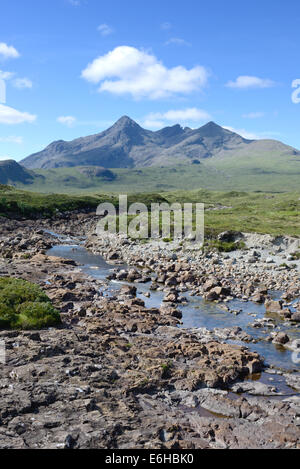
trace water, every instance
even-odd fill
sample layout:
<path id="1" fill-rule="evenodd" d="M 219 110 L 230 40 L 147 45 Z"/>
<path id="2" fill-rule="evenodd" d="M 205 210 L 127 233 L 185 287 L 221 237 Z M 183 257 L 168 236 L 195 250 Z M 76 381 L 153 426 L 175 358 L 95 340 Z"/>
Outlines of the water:
<path id="1" fill-rule="evenodd" d="M 247 343 L 230 340 L 226 342 L 245 346 L 263 356 L 267 364 L 289 371 L 294 370 L 300 370 L 300 364 L 293 363 L 291 356 L 292 352 L 283 347 L 264 340 L 273 329 L 269 328 L 256 328 L 252 326 L 256 319 L 263 319 L 266 315 L 264 305 L 234 300 L 226 304 L 232 310 L 242 311 L 237 316 L 224 309 L 218 304 L 207 302 L 200 297 L 184 294 L 188 301 L 187 305 L 177 305 L 183 314 L 182 327 L 187 328 L 200 328 L 204 327 L 210 330 L 217 328 L 231 328 L 235 326 L 241 327 L 245 332 L 258 341 L 257 343 Z M 83 272 L 94 278 L 103 280 L 117 267 L 106 262 L 102 256 L 90 253 L 81 245 L 57 245 L 48 251 L 49 255 L 71 259 L 79 263 Z M 136 284 L 138 291 L 137 296 L 143 299 L 146 307 L 160 307 L 165 293 L 158 291 L 150 291 L 149 284 Z M 275 321 L 279 328 L 275 330 L 285 331 L 293 339 L 300 339 L 300 329 L 289 324 L 285 325 L 278 317 Z M 110 282 L 105 294 L 110 294 L 121 287 L 119 286 L 127 282 Z M 145 298 L 145 292 L 150 292 L 151 298 Z M 276 384 L 281 383 L 281 378 L 276 378 Z M 279 293 L 274 293 L 274 298 L 278 297 Z M 117 266 L 122 269 L 127 266 Z M 264 379 L 269 380 L 269 375 Z M 256 317 L 250 316 L 255 313 Z"/>

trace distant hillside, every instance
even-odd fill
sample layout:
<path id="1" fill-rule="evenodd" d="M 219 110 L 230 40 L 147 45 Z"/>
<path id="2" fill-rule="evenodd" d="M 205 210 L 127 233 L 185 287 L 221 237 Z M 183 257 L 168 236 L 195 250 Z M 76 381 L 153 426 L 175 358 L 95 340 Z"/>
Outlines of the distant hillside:
<path id="1" fill-rule="evenodd" d="M 80 166 L 100 166 L 106 168 L 140 168 L 154 166 L 174 166 L 180 164 L 190 164 L 222 158 L 231 158 L 238 154 L 246 158 L 253 154 L 257 154 L 263 146 L 267 146 L 269 153 L 276 150 L 289 155 L 300 154 L 297 150 L 273 140 L 266 141 L 247 140 L 235 133 L 225 129 L 211 121 L 198 129 L 183 128 L 179 125 L 164 128 L 155 132 L 144 129 L 125 115 L 106 131 L 91 136 L 79 138 L 70 142 L 62 141 L 53 142 L 42 151 L 25 158 L 20 164 L 29 169 L 47 169 Z"/>
<path id="2" fill-rule="evenodd" d="M 30 184 L 34 182 L 35 176 L 32 172 L 26 169 L 22 166 L 13 160 L 5 160 L 0 162 L 0 184 L 7 184 L 14 185 L 17 183 L 26 184 Z"/>

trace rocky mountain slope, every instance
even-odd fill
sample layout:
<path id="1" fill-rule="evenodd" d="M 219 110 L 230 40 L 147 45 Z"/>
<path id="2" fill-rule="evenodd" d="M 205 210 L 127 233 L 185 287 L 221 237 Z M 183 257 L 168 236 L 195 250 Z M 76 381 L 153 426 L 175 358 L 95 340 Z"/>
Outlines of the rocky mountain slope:
<path id="1" fill-rule="evenodd" d="M 230 157 L 238 153 L 247 154 L 258 153 L 260 148 L 267 146 L 269 154 L 274 148 L 278 153 L 278 146 L 281 153 L 295 154 L 296 150 L 279 142 L 271 140 L 247 140 L 235 133 L 225 129 L 213 122 L 208 123 L 198 129 L 183 128 L 179 125 L 164 128 L 154 132 L 143 128 L 127 116 L 123 117 L 107 130 L 95 135 L 79 138 L 70 142 L 62 141 L 53 142 L 41 152 L 31 155 L 24 159 L 20 164 L 29 169 L 45 169 L 80 166 L 101 166 L 105 168 L 126 168 L 175 165 L 183 163 L 188 164 L 219 158 Z"/>
<path id="2" fill-rule="evenodd" d="M 13 160 L 5 160 L 0 162 L 0 184 L 13 184 L 18 183 L 25 184 L 29 184 L 33 182 L 35 178 L 34 174 Z"/>

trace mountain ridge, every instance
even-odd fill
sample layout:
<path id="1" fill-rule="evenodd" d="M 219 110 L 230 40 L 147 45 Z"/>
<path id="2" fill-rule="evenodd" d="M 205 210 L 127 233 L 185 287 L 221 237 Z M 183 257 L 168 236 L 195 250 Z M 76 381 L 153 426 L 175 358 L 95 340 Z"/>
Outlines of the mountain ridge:
<path id="1" fill-rule="evenodd" d="M 100 166 L 106 168 L 140 168 L 152 166 L 167 166 L 179 164 L 190 164 L 213 158 L 234 156 L 237 152 L 245 151 L 251 147 L 258 147 L 264 141 L 246 139 L 236 133 L 226 129 L 211 121 L 197 129 L 183 128 L 178 124 L 155 131 L 145 129 L 128 116 L 123 116 L 114 124 L 105 131 L 85 137 L 80 137 L 68 142 L 63 140 L 53 142 L 40 152 L 28 156 L 20 162 L 26 169 L 46 169 L 81 166 Z M 299 151 L 280 142 L 282 152 Z M 274 146 L 278 147 L 278 142 L 270 139 Z"/>

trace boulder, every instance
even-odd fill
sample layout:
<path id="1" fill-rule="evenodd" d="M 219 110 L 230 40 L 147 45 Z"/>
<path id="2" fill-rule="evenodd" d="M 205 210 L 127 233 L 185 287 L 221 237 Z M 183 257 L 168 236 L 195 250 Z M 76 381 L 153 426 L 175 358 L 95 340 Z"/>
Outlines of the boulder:
<path id="1" fill-rule="evenodd" d="M 267 300 L 265 303 L 266 312 L 273 313 L 278 313 L 282 314 L 283 310 L 283 306 L 282 308 L 283 303 L 281 300 L 277 301 L 271 300 Z"/>

